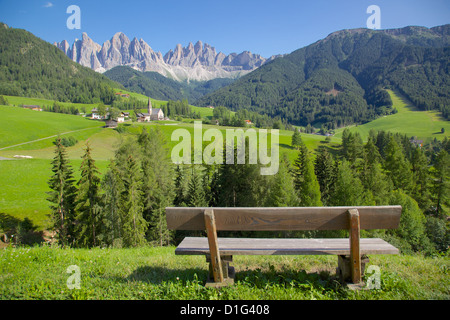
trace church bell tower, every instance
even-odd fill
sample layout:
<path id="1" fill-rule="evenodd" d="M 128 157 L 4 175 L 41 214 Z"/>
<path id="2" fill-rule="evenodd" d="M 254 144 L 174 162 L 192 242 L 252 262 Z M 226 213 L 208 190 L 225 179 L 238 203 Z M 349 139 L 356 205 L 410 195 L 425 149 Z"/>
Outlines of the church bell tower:
<path id="1" fill-rule="evenodd" d="M 152 106 L 150 98 L 148 100 L 148 112 L 151 117 L 152 111 Z"/>

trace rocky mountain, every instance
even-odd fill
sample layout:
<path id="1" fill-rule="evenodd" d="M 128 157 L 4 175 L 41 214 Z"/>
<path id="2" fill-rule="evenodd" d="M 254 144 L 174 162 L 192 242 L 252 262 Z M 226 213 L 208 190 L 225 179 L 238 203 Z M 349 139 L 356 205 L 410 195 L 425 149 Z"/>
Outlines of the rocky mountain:
<path id="1" fill-rule="evenodd" d="M 129 66 L 136 70 L 143 71 L 153 71 L 176 80 L 195 80 L 204 81 L 216 78 L 237 78 L 252 71 L 279 56 L 273 56 L 267 59 L 259 55 L 246 51 L 239 54 L 234 53 L 227 55 L 221 52 L 217 53 L 215 48 L 206 43 L 199 41 L 194 45 L 190 42 L 187 48 L 178 43 L 174 50 L 170 50 L 164 56 L 159 52 L 154 51 L 144 40 L 135 38 L 131 41 L 125 34 L 118 32 L 112 38 L 101 45 L 94 42 L 86 33 L 82 33 L 82 40 L 76 39 L 73 44 L 69 45 L 68 41 L 64 40 L 53 44 L 63 51 L 72 60 L 101 73 L 118 66 Z"/>

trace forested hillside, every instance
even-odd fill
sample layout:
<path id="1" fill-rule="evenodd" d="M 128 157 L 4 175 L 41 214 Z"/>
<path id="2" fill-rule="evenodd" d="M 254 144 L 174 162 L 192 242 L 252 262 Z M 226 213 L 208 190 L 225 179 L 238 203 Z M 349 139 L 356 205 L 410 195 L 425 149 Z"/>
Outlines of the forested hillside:
<path id="1" fill-rule="evenodd" d="M 384 88 L 397 89 L 423 110 L 439 109 L 447 120 L 450 116 L 449 107 L 450 78 L 448 72 L 450 59 L 448 43 L 449 25 L 429 29 L 418 27 L 411 27 L 387 31 L 379 31 L 364 29 L 345 30 L 333 33 L 326 38 L 267 64 L 230 85 L 200 99 L 197 105 L 222 105 L 234 110 L 244 108 L 279 118 L 298 125 L 323 124 L 329 129 L 355 123 L 362 123 L 372 120 L 378 116 L 394 112 L 390 98 Z"/>
<path id="2" fill-rule="evenodd" d="M 96 72 L 71 61 L 62 51 L 25 30 L 10 28 L 6 24 L 0 23 L 0 94 L 18 96 L 23 96 L 48 99 L 62 102 L 85 103 L 101 103 L 110 104 L 114 98 L 114 88 L 121 88 L 121 85 Z"/>
<path id="3" fill-rule="evenodd" d="M 123 85 L 126 89 L 149 96 L 155 99 L 164 100 L 181 100 L 186 99 L 191 103 L 205 95 L 232 83 L 235 79 L 223 78 L 219 78 L 207 81 L 200 81 L 180 82 L 163 76 L 156 72 L 144 72 L 138 71 L 126 66 L 118 66 L 105 72 L 104 75 L 113 80 L 118 82 Z"/>

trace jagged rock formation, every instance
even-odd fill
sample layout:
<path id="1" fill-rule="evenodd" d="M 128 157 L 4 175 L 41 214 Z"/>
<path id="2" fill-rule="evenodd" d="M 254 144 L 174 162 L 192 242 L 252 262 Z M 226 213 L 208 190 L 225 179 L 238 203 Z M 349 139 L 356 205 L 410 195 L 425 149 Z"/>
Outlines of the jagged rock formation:
<path id="1" fill-rule="evenodd" d="M 116 66 L 125 65 L 140 71 L 154 71 L 176 80 L 210 80 L 216 78 L 237 78 L 254 70 L 265 63 L 274 59 L 279 56 L 273 56 L 267 59 L 259 55 L 246 51 L 239 54 L 233 53 L 228 56 L 221 52 L 217 53 L 215 48 L 206 43 L 199 41 L 194 45 L 190 43 L 186 48 L 179 43 L 173 51 L 169 50 L 164 56 L 159 52 L 155 52 L 143 39 L 137 40 L 135 37 L 132 41 L 124 34 L 119 32 L 101 46 L 88 37 L 86 33 L 82 33 L 82 40 L 76 39 L 72 46 L 65 40 L 54 44 L 74 61 L 101 73 Z"/>

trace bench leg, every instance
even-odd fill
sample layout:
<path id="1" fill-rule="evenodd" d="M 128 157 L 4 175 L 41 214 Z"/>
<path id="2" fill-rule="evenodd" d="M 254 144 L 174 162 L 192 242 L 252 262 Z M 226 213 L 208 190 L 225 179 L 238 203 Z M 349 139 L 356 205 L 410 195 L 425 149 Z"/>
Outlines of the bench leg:
<path id="1" fill-rule="evenodd" d="M 205 257 L 208 264 L 209 262 L 209 274 L 207 282 L 205 287 L 219 287 L 226 286 L 234 284 L 235 272 L 234 267 L 230 266 L 230 262 L 232 262 L 232 256 L 221 256 L 220 259 L 221 263 L 221 267 L 223 274 L 223 282 L 214 282 L 214 272 L 210 254 Z"/>
<path id="2" fill-rule="evenodd" d="M 350 257 L 350 256 L 339 255 L 338 258 L 338 266 L 336 271 L 339 278 L 342 283 L 353 283 L 352 274 L 352 261 Z M 365 255 L 361 255 L 361 276 L 364 276 L 365 266 L 368 262 L 369 264 L 369 257 Z"/>

